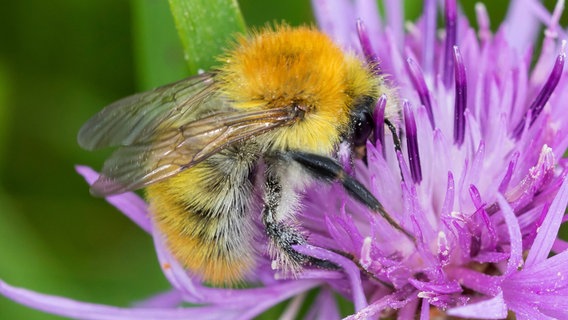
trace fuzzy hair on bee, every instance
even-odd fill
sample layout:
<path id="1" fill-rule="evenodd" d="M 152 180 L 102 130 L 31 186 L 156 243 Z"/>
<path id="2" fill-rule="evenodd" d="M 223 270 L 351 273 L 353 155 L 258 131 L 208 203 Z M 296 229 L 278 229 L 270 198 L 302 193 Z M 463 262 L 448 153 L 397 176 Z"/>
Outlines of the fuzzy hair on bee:
<path id="1" fill-rule="evenodd" d="M 258 256 L 265 252 L 255 252 L 254 243 L 263 232 L 268 240 L 269 254 L 273 260 L 273 266 L 292 276 L 307 266 L 334 268 L 331 263 L 306 256 L 295 251 L 292 246 L 308 243 L 297 217 L 302 191 L 315 180 L 340 182 L 352 197 L 379 213 L 383 207 L 364 186 L 345 173 L 333 156 L 342 141 L 366 141 L 373 125 L 372 113 L 379 96 L 385 94 L 389 99 L 386 118 L 398 113 L 393 90 L 356 55 L 344 52 L 324 34 L 312 27 L 290 27 L 286 25 L 266 28 L 243 35 L 219 58 L 219 66 L 210 72 L 122 99 L 104 108 L 82 127 L 78 136 L 79 145 L 89 150 L 107 147 L 118 147 L 106 161 L 99 178 L 91 187 L 92 194 L 103 196 L 144 188 L 155 223 L 166 237 L 169 248 L 175 257 L 189 270 L 211 284 L 231 284 L 244 280 L 254 267 Z M 257 223 L 259 214 L 264 228 L 259 230 Z"/>

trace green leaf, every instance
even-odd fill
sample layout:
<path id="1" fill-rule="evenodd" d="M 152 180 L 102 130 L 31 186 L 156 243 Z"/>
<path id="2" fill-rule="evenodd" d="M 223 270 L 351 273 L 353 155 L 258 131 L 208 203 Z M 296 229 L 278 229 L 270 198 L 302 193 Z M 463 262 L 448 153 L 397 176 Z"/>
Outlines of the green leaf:
<path id="1" fill-rule="evenodd" d="M 0 61 L 0 169 L 4 163 L 3 159 L 7 137 L 9 130 L 9 114 L 8 99 L 10 87 L 9 86 L 10 82 L 8 79 L 8 74 L 6 70 L 5 65 L 1 59 Z"/>
<path id="2" fill-rule="evenodd" d="M 183 58 L 184 54 L 181 44 L 175 31 L 173 19 L 166 1 L 146 0 L 132 0 L 134 23 L 133 27 L 134 35 L 134 45 L 138 84 L 140 90 L 145 90 L 179 80 L 189 75 L 187 67 Z"/>
<path id="3" fill-rule="evenodd" d="M 236 0 L 169 0 L 171 9 L 174 19 L 184 50 L 184 56 L 188 65 L 191 74 L 197 74 L 199 70 L 208 70 L 217 64 L 216 57 L 220 55 L 226 47 L 228 42 L 233 38 L 235 33 L 246 31 L 245 23 Z"/>

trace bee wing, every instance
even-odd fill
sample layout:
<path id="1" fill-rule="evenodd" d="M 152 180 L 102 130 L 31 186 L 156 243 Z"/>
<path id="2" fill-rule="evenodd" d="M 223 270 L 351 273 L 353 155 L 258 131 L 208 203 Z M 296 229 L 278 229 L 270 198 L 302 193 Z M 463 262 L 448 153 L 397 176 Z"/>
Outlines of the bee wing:
<path id="1" fill-rule="evenodd" d="M 80 146 L 88 150 L 93 150 L 105 147 L 118 146 L 126 146 L 150 140 L 163 128 L 179 126 L 196 118 L 200 112 L 212 106 L 222 107 L 215 95 L 215 89 L 214 74 L 206 73 L 157 88 L 153 90 L 133 95 L 112 103 L 90 119 L 80 130 L 78 136 L 78 142 Z"/>
<path id="2" fill-rule="evenodd" d="M 253 137 L 271 130 L 277 127 L 291 124 L 296 119 L 296 109 L 292 106 L 288 107 L 248 112 L 236 111 L 220 112 L 188 123 L 179 127 L 172 127 L 168 130 L 161 132 L 157 138 L 121 147 L 105 162 L 101 176 L 92 186 L 92 192 L 97 195 L 104 196 L 120 193 L 141 188 L 168 178 L 206 159 L 226 147 L 245 139 Z"/>

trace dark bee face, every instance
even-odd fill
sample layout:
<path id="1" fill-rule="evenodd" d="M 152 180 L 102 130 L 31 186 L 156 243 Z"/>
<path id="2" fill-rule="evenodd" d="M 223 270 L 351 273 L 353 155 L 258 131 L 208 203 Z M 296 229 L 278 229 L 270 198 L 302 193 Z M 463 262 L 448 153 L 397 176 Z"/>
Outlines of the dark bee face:
<path id="1" fill-rule="evenodd" d="M 351 114 L 351 132 L 350 141 L 354 148 L 360 147 L 364 147 L 368 138 L 372 133 L 375 126 L 372 114 L 372 107 L 376 101 L 370 97 L 363 97 L 360 102 L 356 104 Z"/>

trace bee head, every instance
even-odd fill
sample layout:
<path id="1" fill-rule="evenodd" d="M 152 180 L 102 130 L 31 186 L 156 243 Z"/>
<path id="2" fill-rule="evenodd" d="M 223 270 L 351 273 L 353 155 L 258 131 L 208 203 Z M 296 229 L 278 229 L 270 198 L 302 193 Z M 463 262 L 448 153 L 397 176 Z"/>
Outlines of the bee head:
<path id="1" fill-rule="evenodd" d="M 350 116 L 350 121 L 349 140 L 354 148 L 365 146 L 367 140 L 375 128 L 375 125 L 372 113 L 376 101 L 373 97 L 367 96 L 363 96 L 355 103 Z"/>
<path id="2" fill-rule="evenodd" d="M 356 72 L 356 70 L 348 73 L 347 84 L 348 94 L 351 98 L 351 103 L 349 107 L 349 118 L 348 127 L 343 130 L 341 137 L 342 141 L 347 143 L 351 146 L 353 156 L 359 159 L 364 158 L 366 151 L 366 142 L 376 129 L 376 120 L 373 115 L 379 96 L 384 96 L 386 100 L 384 115 L 385 119 L 399 119 L 399 105 L 395 88 L 389 84 L 385 75 L 378 75 L 371 71 L 367 65 L 364 72 Z"/>

